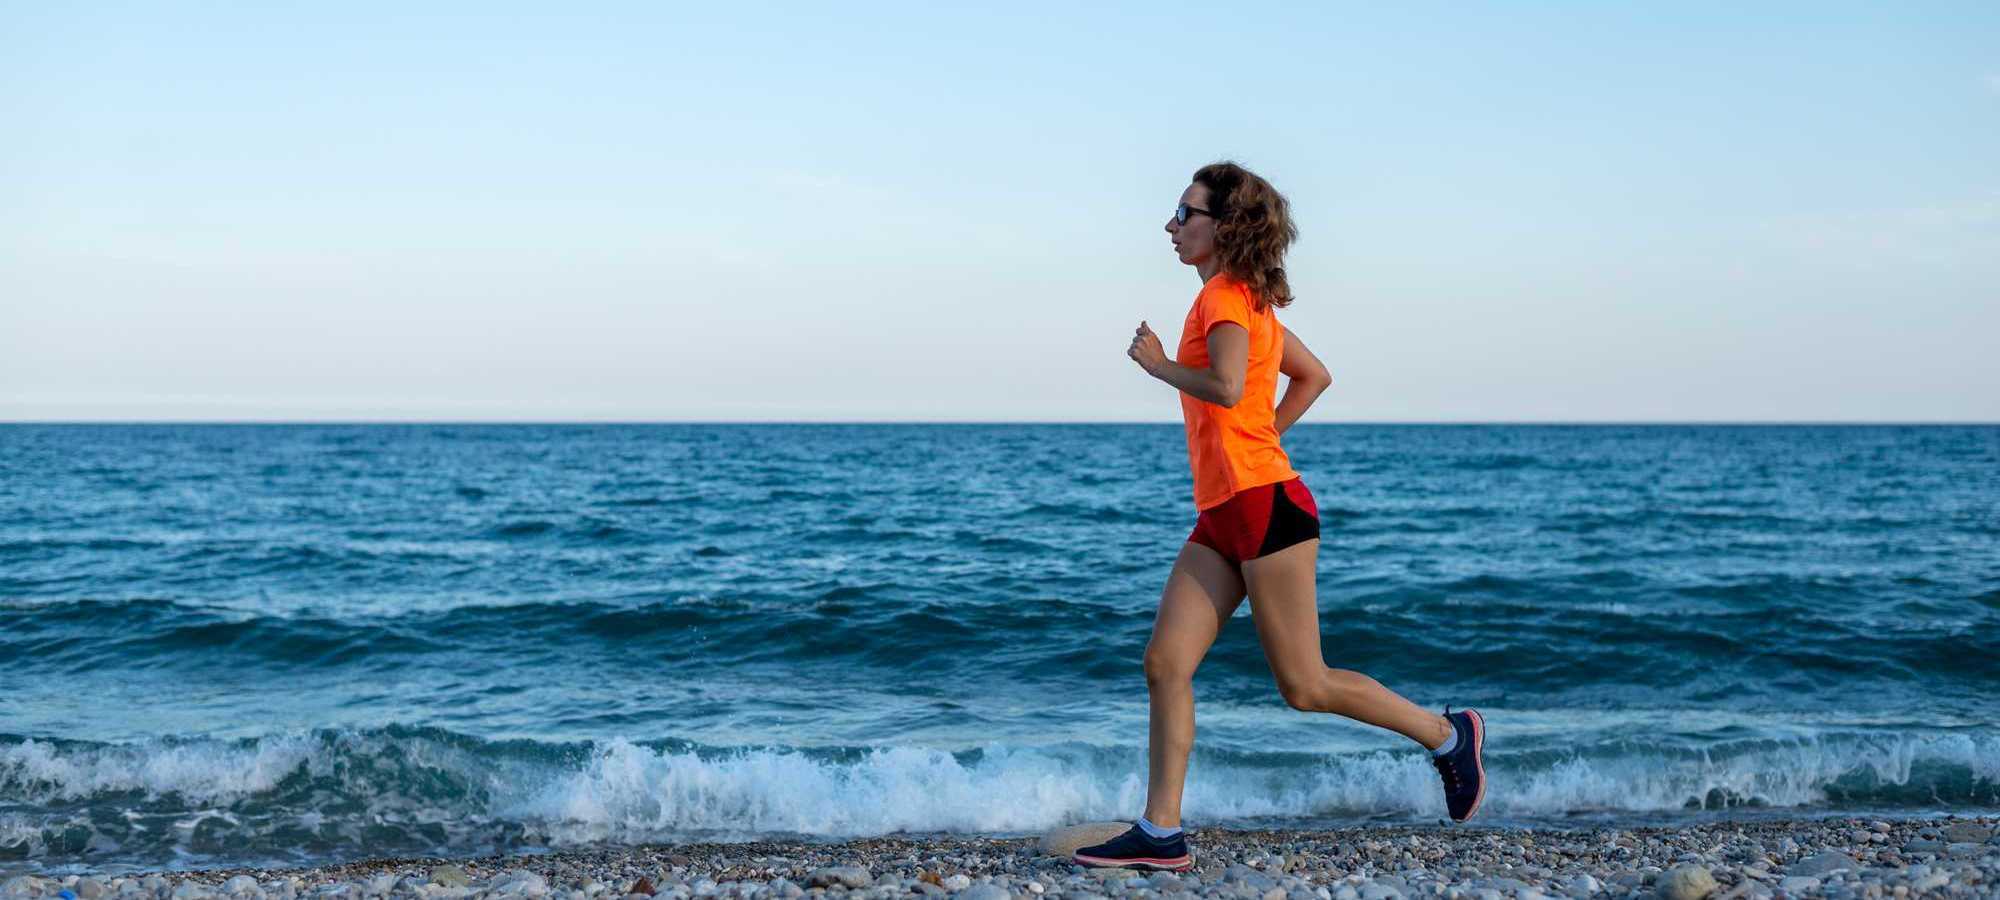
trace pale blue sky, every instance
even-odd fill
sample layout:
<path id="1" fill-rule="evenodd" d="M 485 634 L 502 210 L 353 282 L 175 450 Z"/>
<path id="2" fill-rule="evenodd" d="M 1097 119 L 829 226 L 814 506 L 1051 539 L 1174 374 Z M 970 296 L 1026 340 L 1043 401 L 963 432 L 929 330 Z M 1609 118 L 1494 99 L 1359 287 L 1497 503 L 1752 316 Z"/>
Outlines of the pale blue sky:
<path id="1" fill-rule="evenodd" d="M 619 4 L 578 12 L 484 3 L 411 12 L 406 5 L 0 5 L 0 419 L 1179 421 L 1175 395 L 1124 356 L 1133 326 L 1147 319 L 1171 346 L 1198 284 L 1160 228 L 1192 169 L 1227 156 L 1262 172 L 1291 197 L 1303 236 L 1290 262 L 1300 301 L 1280 316 L 1328 363 L 1336 382 L 1305 421 L 2000 421 L 2000 8 L 1992 4 L 1571 4 L 1038 6 Z"/>

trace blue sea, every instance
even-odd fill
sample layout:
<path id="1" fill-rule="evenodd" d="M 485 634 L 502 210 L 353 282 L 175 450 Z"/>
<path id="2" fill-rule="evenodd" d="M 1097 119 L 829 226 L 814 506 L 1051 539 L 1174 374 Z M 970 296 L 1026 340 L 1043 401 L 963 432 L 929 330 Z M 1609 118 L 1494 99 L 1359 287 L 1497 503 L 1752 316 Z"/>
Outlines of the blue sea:
<path id="1" fill-rule="evenodd" d="M 0 870 L 41 871 L 325 862 L 388 854 L 461 856 L 609 844 L 946 832 L 1021 835 L 1077 821 L 1136 817 L 1145 799 L 1147 697 L 1140 663 L 1162 584 L 1195 516 L 1179 425 L 16 425 L 0 426 Z M 1425 706 L 1478 706 L 1490 725 L 1485 823 L 1535 826 L 1668 823 L 1715 816 L 1927 815 L 2000 812 L 2000 426 L 1420 426 L 1305 425 L 1283 439 L 1323 512 L 1318 604 L 1327 663 L 1364 672 Z M 1262 658 L 1246 602 L 1195 676 L 1198 728 L 1183 813 L 1191 828 L 1437 822 L 1444 814 L 1437 777 L 1417 747 L 1386 731 L 1286 707 Z"/>

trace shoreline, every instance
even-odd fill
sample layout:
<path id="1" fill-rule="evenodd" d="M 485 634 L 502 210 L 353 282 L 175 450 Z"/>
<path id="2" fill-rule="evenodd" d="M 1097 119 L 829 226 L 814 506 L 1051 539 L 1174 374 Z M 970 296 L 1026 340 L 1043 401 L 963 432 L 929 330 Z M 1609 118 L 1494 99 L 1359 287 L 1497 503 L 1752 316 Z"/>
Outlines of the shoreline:
<path id="1" fill-rule="evenodd" d="M 0 880 L 0 900 L 59 898 L 65 889 L 81 900 L 297 900 L 516 898 L 567 900 L 621 900 L 634 892 L 660 900 L 785 900 L 810 894 L 852 900 L 885 900 L 916 895 L 977 900 L 1186 896 L 1254 900 L 1389 900 L 1395 898 L 1665 897 L 1680 900 L 1785 897 L 2000 897 L 2000 816 L 1909 819 L 1855 818 L 1718 820 L 1682 826 L 1597 827 L 1559 830 L 1512 827 L 1389 825 L 1312 830 L 1189 830 L 1195 868 L 1180 874 L 1084 868 L 1048 851 L 1056 836 L 1004 838 L 956 835 L 888 836 L 833 842 L 774 841 L 640 845 L 468 858 L 382 858 L 303 868 L 227 868 L 59 876 L 12 875 Z"/>

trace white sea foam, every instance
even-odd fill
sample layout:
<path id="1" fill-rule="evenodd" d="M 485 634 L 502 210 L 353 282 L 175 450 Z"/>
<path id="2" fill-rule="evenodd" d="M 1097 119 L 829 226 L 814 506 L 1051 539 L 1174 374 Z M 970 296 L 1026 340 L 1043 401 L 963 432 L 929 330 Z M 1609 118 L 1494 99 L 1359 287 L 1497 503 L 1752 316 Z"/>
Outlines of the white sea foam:
<path id="1" fill-rule="evenodd" d="M 28 739 L 22 743 L 0 747 L 0 785 L 32 802 L 81 799 L 101 794 L 137 791 L 153 797 L 173 793 L 201 802 L 230 801 L 266 791 L 305 762 L 317 749 L 309 735 L 271 736 L 247 743 L 206 740 L 59 747 L 55 742 Z"/>
<path id="2" fill-rule="evenodd" d="M 905 831 L 1030 832 L 1080 820 L 1129 819 L 1143 808 L 1147 784 L 1144 748 L 1062 744 L 1038 746 L 989 745 L 972 754 L 905 746 L 835 753 L 753 748 L 696 751 L 614 740 L 588 745 L 486 744 L 432 732 L 324 732 L 239 741 L 155 741 L 125 745 L 56 744 L 38 739 L 0 746 L 0 792 L 48 811 L 16 810 L 0 823 L 0 846 L 33 848 L 49 830 L 74 826 L 79 803 L 125 810 L 128 827 L 93 825 L 93 843 L 180 847 L 199 822 L 212 833 L 248 835 L 286 826 L 362 840 L 377 827 L 441 824 L 453 845 L 472 846 L 510 828 L 555 845 L 685 838 L 745 839 L 774 834 L 861 836 Z M 2000 807 L 2000 733 L 1956 730 L 1921 734 L 1859 732 L 1713 743 L 1705 749 L 1678 749 L 1622 740 L 1579 751 L 1489 749 L 1486 815 L 1529 819 L 1585 813 L 1653 814 L 1742 803 L 1790 809 L 1838 802 L 1896 806 Z M 1182 804 L 1185 820 L 1207 826 L 1252 819 L 1436 818 L 1445 814 L 1438 779 L 1425 754 L 1414 749 L 1309 755 L 1196 752 Z M 334 798 L 363 807 L 355 812 L 328 812 Z M 311 784 L 286 780 L 302 771 Z"/>
<path id="3" fill-rule="evenodd" d="M 1079 771 L 1062 756 L 1029 749 L 995 748 L 974 766 L 964 765 L 950 753 L 935 749 L 900 747 L 873 750 L 851 763 L 817 761 L 792 751 L 747 750 L 704 761 L 691 753 L 671 753 L 614 740 L 596 750 L 581 771 L 564 773 L 495 812 L 508 818 L 566 824 L 572 840 L 605 839 L 654 831 L 785 832 L 820 835 L 876 834 L 901 830 L 1004 831 L 1037 828 L 1064 811 L 1113 807 L 1120 776 L 1101 778 Z"/>
<path id="4" fill-rule="evenodd" d="M 495 812 L 506 818 L 546 823 L 567 840 L 617 840 L 688 831 L 727 833 L 877 834 L 898 831 L 1032 831 L 1079 820 L 1130 818 L 1144 807 L 1144 756 L 1069 748 L 989 747 L 973 765 L 939 750 L 889 747 L 848 763 L 817 761 L 791 751 L 748 750 L 711 760 L 615 741 L 597 749 L 585 767 L 558 775 Z M 1955 790 L 1971 792 L 1957 802 L 2000 801 L 2000 739 L 1962 735 L 1851 737 L 1770 742 L 1692 753 L 1636 752 L 1549 758 L 1540 764 L 1498 755 L 1489 758 L 1488 812 L 1504 816 L 1535 817 L 1590 812 L 1653 813 L 1728 805 L 1799 807 L 1826 803 L 1837 782 L 1855 782 L 1849 793 L 1888 797 L 1884 787 L 1915 787 L 1924 796 Z M 1414 752 L 1344 754 L 1303 769 L 1195 758 L 1184 798 L 1184 816 L 1194 821 L 1371 816 L 1440 817 L 1445 813 L 1438 777 L 1425 755 Z"/>

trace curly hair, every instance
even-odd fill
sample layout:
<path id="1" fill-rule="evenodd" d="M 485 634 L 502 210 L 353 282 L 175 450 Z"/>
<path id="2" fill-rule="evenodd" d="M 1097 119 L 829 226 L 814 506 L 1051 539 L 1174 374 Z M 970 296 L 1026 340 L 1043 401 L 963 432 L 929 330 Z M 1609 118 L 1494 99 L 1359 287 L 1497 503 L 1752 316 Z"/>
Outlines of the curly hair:
<path id="1" fill-rule="evenodd" d="M 1199 168 L 1191 181 L 1207 187 L 1210 193 L 1208 202 L 1217 222 L 1215 240 L 1222 271 L 1247 285 L 1259 306 L 1266 304 L 1282 308 L 1294 300 L 1282 264 L 1286 249 L 1298 239 L 1297 229 L 1291 218 L 1288 202 L 1267 180 L 1226 159 Z"/>

